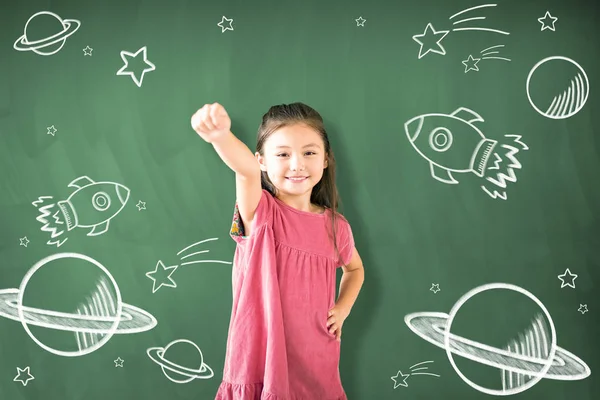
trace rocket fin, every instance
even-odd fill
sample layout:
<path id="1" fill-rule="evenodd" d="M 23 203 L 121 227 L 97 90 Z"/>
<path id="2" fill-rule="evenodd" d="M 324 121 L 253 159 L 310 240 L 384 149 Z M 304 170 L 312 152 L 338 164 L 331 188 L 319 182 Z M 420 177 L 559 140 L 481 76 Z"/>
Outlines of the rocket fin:
<path id="1" fill-rule="evenodd" d="M 475 122 L 483 122 L 484 120 L 481 116 L 472 110 L 468 108 L 464 107 L 460 107 L 452 113 L 450 115 L 465 121 L 466 122 L 472 124 Z"/>
<path id="2" fill-rule="evenodd" d="M 434 178 L 441 182 L 451 184 L 455 184 L 459 183 L 458 181 L 454 179 L 450 171 L 447 169 L 442 168 L 438 166 L 433 163 L 430 163 L 431 174 L 433 178 Z"/>
<path id="3" fill-rule="evenodd" d="M 82 176 L 77 178 L 70 183 L 69 183 L 68 187 L 74 187 L 78 189 L 89 184 L 96 183 L 88 177 L 86 176 Z"/>
<path id="4" fill-rule="evenodd" d="M 108 220 L 104 222 L 93 226 L 91 231 L 86 235 L 89 236 L 96 236 L 100 235 L 104 233 L 108 230 L 109 226 L 109 221 L 111 220 Z"/>

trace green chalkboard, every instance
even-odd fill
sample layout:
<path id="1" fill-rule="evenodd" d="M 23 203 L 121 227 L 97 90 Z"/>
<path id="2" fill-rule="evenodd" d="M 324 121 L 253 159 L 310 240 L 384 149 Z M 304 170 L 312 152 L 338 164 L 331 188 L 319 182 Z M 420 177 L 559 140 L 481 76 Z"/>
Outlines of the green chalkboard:
<path id="1" fill-rule="evenodd" d="M 0 15 L 0 400 L 213 399 L 222 377 L 232 299 L 232 261 L 236 243 L 229 236 L 235 200 L 235 175 L 190 127 L 190 116 L 206 103 L 223 103 L 232 119 L 232 131 L 254 151 L 260 118 L 272 105 L 304 102 L 322 113 L 336 158 L 340 211 L 350 222 L 365 269 L 365 282 L 344 328 L 339 369 L 348 399 L 483 399 L 497 394 L 521 399 L 599 399 L 598 372 L 600 356 L 598 302 L 600 223 L 600 149 L 597 87 L 600 7 L 593 1 L 502 1 L 491 3 L 470 0 L 370 1 L 78 1 L 1 2 Z"/>

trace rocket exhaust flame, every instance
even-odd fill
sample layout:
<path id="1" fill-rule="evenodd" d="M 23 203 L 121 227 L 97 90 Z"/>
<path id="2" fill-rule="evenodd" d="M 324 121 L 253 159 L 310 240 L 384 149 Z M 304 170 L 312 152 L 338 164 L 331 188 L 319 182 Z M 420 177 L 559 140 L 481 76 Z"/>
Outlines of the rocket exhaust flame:
<path id="1" fill-rule="evenodd" d="M 64 225 L 64 217 L 59 207 L 52 200 L 52 196 L 42 196 L 32 203 L 32 205 L 39 209 L 39 214 L 35 219 L 44 224 L 41 230 L 50 233 L 51 237 L 52 238 L 46 242 L 49 246 L 54 244 L 59 248 L 68 238 L 59 239 L 54 241 L 52 239 L 59 238 L 63 235 L 64 231 L 63 229 Z M 52 203 L 41 206 L 47 201 L 52 201 Z"/>
<path id="2" fill-rule="evenodd" d="M 482 190 L 495 199 L 498 198 L 506 200 L 507 196 L 506 192 L 507 182 L 516 182 L 517 178 L 514 170 L 522 167 L 521 163 L 517 160 L 516 155 L 520 150 L 528 150 L 528 146 L 520 140 L 521 135 L 505 135 L 506 138 L 511 138 L 515 145 L 511 144 L 504 144 L 497 146 L 492 156 L 494 158 L 489 160 L 488 166 L 484 174 L 484 179 L 494 185 L 493 186 L 487 183 L 481 186 Z M 497 188 L 504 189 L 499 192 Z"/>

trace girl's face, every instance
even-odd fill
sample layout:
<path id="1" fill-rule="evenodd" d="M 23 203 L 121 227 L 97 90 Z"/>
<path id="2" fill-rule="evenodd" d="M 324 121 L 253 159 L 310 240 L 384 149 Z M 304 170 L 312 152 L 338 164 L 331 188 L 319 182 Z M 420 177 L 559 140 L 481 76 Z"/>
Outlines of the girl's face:
<path id="1" fill-rule="evenodd" d="M 256 153 L 262 171 L 266 171 L 269 178 L 278 190 L 288 195 L 297 196 L 311 193 L 313 187 L 322 179 L 323 171 L 327 166 L 327 160 L 322 139 L 318 132 L 304 124 L 296 124 L 294 125 L 286 126 L 272 133 L 264 144 L 264 157 Z"/>

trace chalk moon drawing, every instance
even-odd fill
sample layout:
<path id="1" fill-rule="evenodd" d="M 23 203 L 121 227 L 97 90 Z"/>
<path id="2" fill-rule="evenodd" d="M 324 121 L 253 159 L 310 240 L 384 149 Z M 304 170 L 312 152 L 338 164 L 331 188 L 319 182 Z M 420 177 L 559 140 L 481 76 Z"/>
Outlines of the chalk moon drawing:
<path id="1" fill-rule="evenodd" d="M 526 84 L 527 94 L 530 103 L 535 110 L 542 115 L 548 118 L 555 119 L 565 119 L 574 115 L 580 111 L 586 103 L 589 92 L 589 83 L 587 75 L 581 66 L 576 62 L 566 57 L 560 56 L 553 56 L 544 59 L 535 64 L 529 73 Z M 557 92 L 551 93 L 549 95 L 542 90 L 532 90 L 532 80 L 540 82 L 540 85 L 545 85 L 549 83 L 563 82 L 558 75 L 562 75 L 564 70 L 571 82 L 564 81 L 564 87 Z M 532 100 L 532 91 L 536 100 Z"/>

